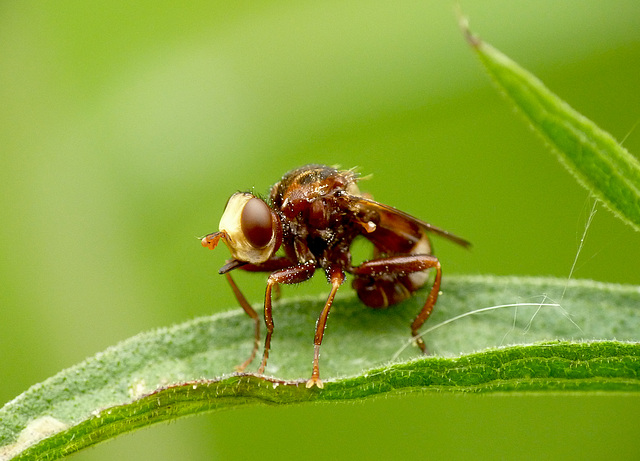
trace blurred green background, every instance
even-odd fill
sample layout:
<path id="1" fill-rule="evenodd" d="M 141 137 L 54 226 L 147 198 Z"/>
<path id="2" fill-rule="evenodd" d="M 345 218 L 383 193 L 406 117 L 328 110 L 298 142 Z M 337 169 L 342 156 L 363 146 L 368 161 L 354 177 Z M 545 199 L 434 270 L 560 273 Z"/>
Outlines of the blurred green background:
<path id="1" fill-rule="evenodd" d="M 215 230 L 227 196 L 241 188 L 264 192 L 290 168 L 313 162 L 354 166 L 373 177 L 360 186 L 380 200 L 468 238 L 475 245 L 470 253 L 438 238 L 434 243 L 446 273 L 568 276 L 593 201 L 496 92 L 458 30 L 452 1 L 328 1 L 208 2 L 34 1 L 0 2 L 0 382 L 0 405 L 56 372 L 138 332 L 237 306 L 218 269 L 228 256 L 226 249 L 206 252 L 195 238 Z M 273 408 L 259 407 L 206 415 L 148 429 L 76 455 L 73 459 L 230 459 L 295 457 L 342 458 L 585 458 L 611 455 L 612 446 L 620 459 L 640 456 L 637 396 L 487 396 L 415 395 L 360 403 Z M 459 1 L 474 31 L 540 77 L 554 91 L 637 153 L 640 147 L 640 2 L 629 1 L 495 1 Z M 640 237 L 599 205 L 573 277 L 637 284 L 640 271 Z M 245 274 L 238 281 L 252 302 L 260 301 L 265 286 L 260 276 Z M 284 290 L 284 296 L 327 291 L 323 276 L 311 283 Z"/>

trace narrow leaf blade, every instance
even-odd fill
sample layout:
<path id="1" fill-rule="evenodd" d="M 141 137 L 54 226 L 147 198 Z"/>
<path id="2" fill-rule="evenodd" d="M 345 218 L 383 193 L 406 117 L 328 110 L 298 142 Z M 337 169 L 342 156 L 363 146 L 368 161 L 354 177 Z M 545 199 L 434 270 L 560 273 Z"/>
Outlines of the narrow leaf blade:
<path id="1" fill-rule="evenodd" d="M 468 40 L 486 69 L 497 85 L 515 104 L 526 117 L 532 126 L 552 147 L 562 164 L 572 173 L 579 183 L 604 203 L 618 217 L 636 230 L 640 230 L 640 162 L 622 146 L 607 132 L 601 129 L 593 122 L 579 113 L 547 88 L 539 79 L 492 46 L 473 35 L 463 23 L 463 28 Z"/>

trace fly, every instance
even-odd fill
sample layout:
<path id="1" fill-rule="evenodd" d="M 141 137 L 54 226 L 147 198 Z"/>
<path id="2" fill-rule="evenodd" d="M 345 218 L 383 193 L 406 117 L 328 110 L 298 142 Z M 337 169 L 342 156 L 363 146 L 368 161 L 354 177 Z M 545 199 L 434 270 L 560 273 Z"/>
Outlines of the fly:
<path id="1" fill-rule="evenodd" d="M 319 370 L 319 355 L 328 316 L 336 293 L 347 273 L 353 276 L 352 286 L 364 304 L 373 308 L 385 308 L 407 299 L 428 282 L 429 270 L 435 270 L 435 278 L 424 305 L 410 325 L 411 334 L 421 351 L 426 352 L 426 345 L 418 332 L 433 311 L 440 289 L 442 274 L 440 261 L 433 255 L 428 233 L 438 234 L 464 247 L 470 247 L 469 242 L 397 209 L 377 202 L 360 192 L 357 184 L 358 176 L 353 170 L 341 170 L 321 165 L 307 165 L 287 173 L 271 189 L 269 199 L 265 200 L 250 193 L 238 192 L 231 196 L 221 217 L 219 231 L 202 237 L 202 245 L 213 250 L 222 239 L 233 257 L 218 272 L 225 275 L 240 305 L 255 323 L 255 340 L 251 356 L 236 369 L 241 372 L 255 359 L 260 343 L 260 319 L 232 279 L 230 272 L 235 269 L 269 273 L 264 304 L 264 320 L 267 329 L 262 360 L 258 372 L 263 373 L 267 363 L 274 326 L 272 314 L 272 292 L 279 284 L 296 284 L 310 279 L 318 268 L 324 270 L 331 285 L 331 291 L 316 324 L 312 373 L 305 386 L 323 388 Z M 358 265 L 353 265 L 350 250 L 353 240 L 362 235 L 374 245 L 373 258 Z"/>

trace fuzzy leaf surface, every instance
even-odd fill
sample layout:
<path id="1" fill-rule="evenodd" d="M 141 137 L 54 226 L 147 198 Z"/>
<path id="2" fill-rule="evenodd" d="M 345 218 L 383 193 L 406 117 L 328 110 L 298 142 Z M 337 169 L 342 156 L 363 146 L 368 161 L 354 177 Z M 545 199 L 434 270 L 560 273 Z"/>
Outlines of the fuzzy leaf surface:
<path id="1" fill-rule="evenodd" d="M 36 385 L 0 409 L 0 459 L 56 459 L 125 432 L 178 417 L 249 404 L 291 404 L 314 401 L 362 399 L 386 393 L 431 392 L 534 392 L 583 391 L 636 392 L 640 390 L 640 314 L 640 287 L 542 278 L 486 277 L 447 277 L 437 308 L 423 330 L 431 355 L 423 358 L 409 340 L 409 324 L 424 301 L 425 292 L 390 310 L 368 310 L 352 295 L 339 296 L 332 311 L 322 349 L 321 374 L 325 382 L 324 390 L 303 386 L 310 373 L 315 322 L 325 298 L 283 299 L 274 305 L 275 330 L 267 373 L 271 377 L 232 374 L 233 368 L 247 357 L 252 347 L 253 324 L 242 311 L 236 310 L 141 334 L 116 345 Z"/>

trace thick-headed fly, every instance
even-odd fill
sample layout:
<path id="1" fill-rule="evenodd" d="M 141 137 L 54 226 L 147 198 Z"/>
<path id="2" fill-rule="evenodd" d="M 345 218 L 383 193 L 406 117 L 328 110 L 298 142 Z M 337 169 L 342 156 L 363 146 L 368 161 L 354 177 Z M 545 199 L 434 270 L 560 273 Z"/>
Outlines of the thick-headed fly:
<path id="1" fill-rule="evenodd" d="M 264 303 L 264 317 L 267 330 L 259 373 L 263 373 L 267 363 L 274 326 L 272 316 L 272 291 L 279 284 L 295 284 L 310 279 L 317 269 L 324 269 L 331 286 L 331 291 L 317 322 L 312 373 L 306 387 L 323 387 L 319 372 L 319 354 L 328 315 L 336 293 L 348 273 L 353 275 L 352 285 L 363 303 L 371 308 L 382 308 L 402 302 L 427 283 L 429 269 L 435 269 L 435 279 L 423 307 L 410 325 L 411 333 L 420 349 L 425 352 L 425 344 L 418 331 L 431 314 L 438 297 L 441 281 L 440 261 L 432 253 L 428 233 L 437 234 L 465 247 L 470 246 L 467 241 L 391 207 L 374 201 L 359 192 L 357 174 L 351 170 L 340 170 L 320 165 L 308 165 L 286 173 L 271 189 L 268 202 L 250 193 L 235 193 L 229 200 L 220 221 L 218 232 L 206 235 L 201 244 L 213 250 L 221 239 L 226 244 L 233 257 L 218 271 L 226 276 L 239 303 L 255 323 L 255 343 L 250 357 L 236 368 L 241 372 L 254 358 L 259 348 L 260 322 L 258 315 L 242 294 L 229 274 L 234 269 L 269 272 Z M 354 239 L 362 235 L 374 245 L 373 259 L 354 266 L 351 259 L 350 248 Z M 275 254 L 282 247 L 282 254 Z"/>

